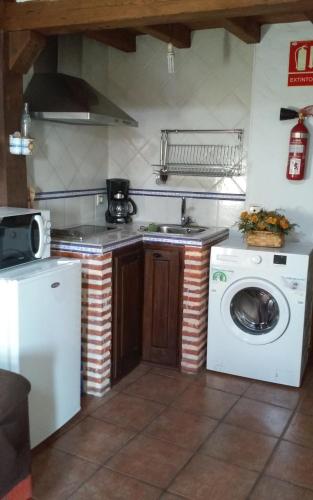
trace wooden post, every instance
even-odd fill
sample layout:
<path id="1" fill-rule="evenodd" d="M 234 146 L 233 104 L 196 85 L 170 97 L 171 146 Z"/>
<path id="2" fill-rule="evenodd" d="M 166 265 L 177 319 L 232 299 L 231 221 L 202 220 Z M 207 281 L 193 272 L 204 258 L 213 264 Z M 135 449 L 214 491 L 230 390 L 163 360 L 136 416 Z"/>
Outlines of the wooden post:
<path id="1" fill-rule="evenodd" d="M 11 155 L 9 151 L 9 134 L 14 132 L 20 130 L 20 122 L 23 105 L 23 95 L 22 74 L 16 73 L 9 71 L 9 34 L 0 30 L 0 206 L 8 206 L 27 207 L 27 186 L 26 161 L 24 156 Z"/>

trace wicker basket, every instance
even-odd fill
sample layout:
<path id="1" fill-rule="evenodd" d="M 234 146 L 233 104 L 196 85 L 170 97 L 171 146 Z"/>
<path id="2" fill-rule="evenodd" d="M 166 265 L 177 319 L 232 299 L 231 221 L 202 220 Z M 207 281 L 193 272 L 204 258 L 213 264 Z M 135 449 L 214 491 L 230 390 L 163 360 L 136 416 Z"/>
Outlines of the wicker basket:
<path id="1" fill-rule="evenodd" d="M 245 234 L 247 245 L 264 247 L 277 248 L 284 246 L 284 233 L 277 233 L 266 231 L 251 231 Z"/>

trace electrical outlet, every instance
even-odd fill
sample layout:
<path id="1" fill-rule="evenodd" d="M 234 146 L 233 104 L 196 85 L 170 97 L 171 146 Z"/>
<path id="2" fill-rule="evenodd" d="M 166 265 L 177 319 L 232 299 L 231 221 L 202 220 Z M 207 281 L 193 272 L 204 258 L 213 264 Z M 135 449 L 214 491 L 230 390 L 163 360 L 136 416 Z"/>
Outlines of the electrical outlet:
<path id="1" fill-rule="evenodd" d="M 262 211 L 262 206 L 256 205 L 250 205 L 249 208 L 249 212 L 252 213 L 256 213 L 260 211 L 261 209 Z"/>
<path id="2" fill-rule="evenodd" d="M 102 194 L 97 194 L 96 197 L 96 204 L 97 208 L 99 206 L 103 206 L 105 202 L 104 195 Z"/>

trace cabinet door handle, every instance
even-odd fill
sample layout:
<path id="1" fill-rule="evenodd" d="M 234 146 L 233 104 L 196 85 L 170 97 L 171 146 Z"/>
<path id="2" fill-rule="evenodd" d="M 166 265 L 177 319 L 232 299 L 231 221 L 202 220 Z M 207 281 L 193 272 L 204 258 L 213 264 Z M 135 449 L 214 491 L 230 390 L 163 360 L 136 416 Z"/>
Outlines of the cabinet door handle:
<path id="1" fill-rule="evenodd" d="M 157 252 L 154 252 L 153 255 L 154 258 L 161 258 L 162 256 L 162 254 Z"/>

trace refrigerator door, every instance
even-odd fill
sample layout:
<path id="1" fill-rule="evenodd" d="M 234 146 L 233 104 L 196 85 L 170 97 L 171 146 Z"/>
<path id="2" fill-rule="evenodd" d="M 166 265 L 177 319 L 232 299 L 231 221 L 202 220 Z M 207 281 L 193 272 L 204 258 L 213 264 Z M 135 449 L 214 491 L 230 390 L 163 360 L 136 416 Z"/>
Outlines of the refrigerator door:
<path id="1" fill-rule="evenodd" d="M 0 349 L 4 348 L 0 359 L 0 367 L 21 373 L 32 383 L 29 402 L 31 446 L 34 447 L 62 426 L 80 410 L 80 380 L 81 334 L 80 328 L 81 314 L 81 269 L 80 262 L 63 259 L 48 259 L 40 262 L 28 264 L 17 269 L 0 273 L 0 305 L 2 298 L 1 330 L 6 332 L 1 341 Z"/>

